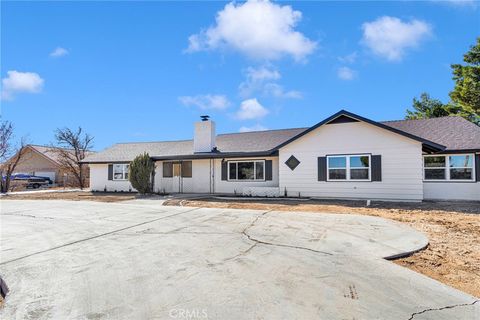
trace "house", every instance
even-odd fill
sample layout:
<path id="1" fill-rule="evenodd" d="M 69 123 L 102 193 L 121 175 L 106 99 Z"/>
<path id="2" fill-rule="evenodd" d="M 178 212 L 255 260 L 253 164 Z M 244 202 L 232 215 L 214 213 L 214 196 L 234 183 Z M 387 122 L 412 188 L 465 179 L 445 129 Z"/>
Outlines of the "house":
<path id="1" fill-rule="evenodd" d="M 21 158 L 15 169 L 14 174 L 19 174 L 21 173 L 50 178 L 56 185 L 62 185 L 65 183 L 68 185 L 75 185 L 75 179 L 62 164 L 62 161 L 59 157 L 59 155 L 52 147 L 30 144 L 25 147 Z M 85 172 L 88 182 L 88 166 L 85 166 Z"/>
<path id="2" fill-rule="evenodd" d="M 216 135 L 214 122 L 206 118 L 196 123 L 193 140 L 135 143 L 119 143 L 103 151 L 88 157 L 83 161 L 90 165 L 90 185 L 92 190 L 125 191 L 133 190 L 128 180 L 128 163 L 136 156 L 147 151 L 156 165 L 154 180 L 154 191 L 173 193 L 201 193 L 303 196 L 342 199 L 374 199 L 419 201 L 430 199 L 480 200 L 480 127 L 460 117 L 447 117 L 430 119 L 377 122 L 349 112 L 342 110 L 311 127 Z"/>

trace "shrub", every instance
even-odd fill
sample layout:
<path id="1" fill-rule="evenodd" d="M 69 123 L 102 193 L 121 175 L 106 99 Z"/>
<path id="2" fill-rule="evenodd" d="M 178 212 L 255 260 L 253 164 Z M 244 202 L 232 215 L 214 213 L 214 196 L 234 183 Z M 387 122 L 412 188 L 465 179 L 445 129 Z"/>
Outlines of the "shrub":
<path id="1" fill-rule="evenodd" d="M 148 153 L 143 154 L 139 155 L 130 163 L 129 168 L 129 180 L 134 188 L 141 194 L 151 193 L 152 189 L 153 179 L 155 166 Z"/>

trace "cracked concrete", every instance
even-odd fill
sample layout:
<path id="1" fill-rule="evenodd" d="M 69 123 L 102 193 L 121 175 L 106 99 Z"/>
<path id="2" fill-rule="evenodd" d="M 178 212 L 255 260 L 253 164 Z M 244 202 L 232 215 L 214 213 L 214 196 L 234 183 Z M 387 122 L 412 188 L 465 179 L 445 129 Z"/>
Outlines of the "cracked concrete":
<path id="1" fill-rule="evenodd" d="M 164 207 L 156 200 L 122 203 L 108 203 L 53 201 L 1 201 L 1 239 L 0 272 L 11 289 L 0 317 L 6 319 L 170 319 L 172 310 L 204 311 L 210 319 L 479 319 L 479 304 L 475 298 L 381 258 L 420 249 L 428 243 L 424 235 L 404 225 L 379 218 L 363 216 L 223 209 Z M 54 219 L 33 219 L 27 216 L 11 214 L 15 212 Z"/>
<path id="2" fill-rule="evenodd" d="M 471 303 L 467 303 L 461 304 L 452 305 L 436 308 L 431 308 L 423 310 L 422 311 L 413 313 L 409 319 L 408 320 L 423 318 L 422 315 L 428 312 L 429 313 L 436 313 L 440 311 L 447 310 L 451 310 L 457 308 L 468 307 L 472 307 L 477 303 L 480 301 L 480 300 L 476 300 Z M 456 317 L 453 315 L 452 320 Z M 478 319 L 478 315 L 477 313 L 477 317 Z"/>

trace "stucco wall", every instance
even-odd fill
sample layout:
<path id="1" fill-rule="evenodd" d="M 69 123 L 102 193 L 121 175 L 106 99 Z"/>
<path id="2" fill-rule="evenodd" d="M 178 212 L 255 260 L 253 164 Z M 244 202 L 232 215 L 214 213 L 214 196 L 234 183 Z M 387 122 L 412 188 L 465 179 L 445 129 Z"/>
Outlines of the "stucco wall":
<path id="1" fill-rule="evenodd" d="M 45 158 L 45 157 L 30 149 L 28 149 L 23 155 L 15 170 L 15 173 L 24 173 L 33 174 L 37 172 L 55 172 L 58 179 L 58 166 L 54 163 Z"/>
<path id="2" fill-rule="evenodd" d="M 422 150 L 421 143 L 363 122 L 353 122 L 349 123 L 331 124 L 322 126 L 280 149 L 279 153 L 280 173 L 280 186 L 281 190 L 287 189 L 288 194 L 294 196 L 298 195 L 327 198 L 355 198 L 376 199 L 423 200 L 422 163 Z M 378 182 L 332 182 L 318 181 L 317 157 L 335 154 L 361 154 L 368 153 L 382 156 L 382 181 Z M 293 171 L 284 163 L 293 154 L 300 162 L 299 166 Z"/>

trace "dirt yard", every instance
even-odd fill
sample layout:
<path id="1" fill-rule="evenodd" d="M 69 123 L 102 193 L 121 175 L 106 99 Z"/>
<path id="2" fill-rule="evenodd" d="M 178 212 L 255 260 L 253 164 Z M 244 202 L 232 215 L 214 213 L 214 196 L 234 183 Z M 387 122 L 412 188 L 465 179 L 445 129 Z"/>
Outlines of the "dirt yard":
<path id="1" fill-rule="evenodd" d="M 273 210 L 300 211 L 357 214 L 376 216 L 396 220 L 406 224 L 428 235 L 430 243 L 427 249 L 402 259 L 394 260 L 398 264 L 404 266 L 480 298 L 480 203 L 470 202 L 439 202 L 405 203 L 376 202 L 367 208 L 365 201 L 285 201 L 269 200 L 265 201 L 202 199 L 200 200 L 169 200 L 163 205 L 177 205 L 203 207 Z"/>
<path id="2" fill-rule="evenodd" d="M 132 193 L 104 193 L 82 192 L 78 192 L 35 192 L 22 194 L 18 194 L 3 196 L 0 199 L 3 200 L 65 200 L 82 201 L 87 200 L 91 201 L 108 202 L 115 202 L 136 199 L 136 194 Z"/>

